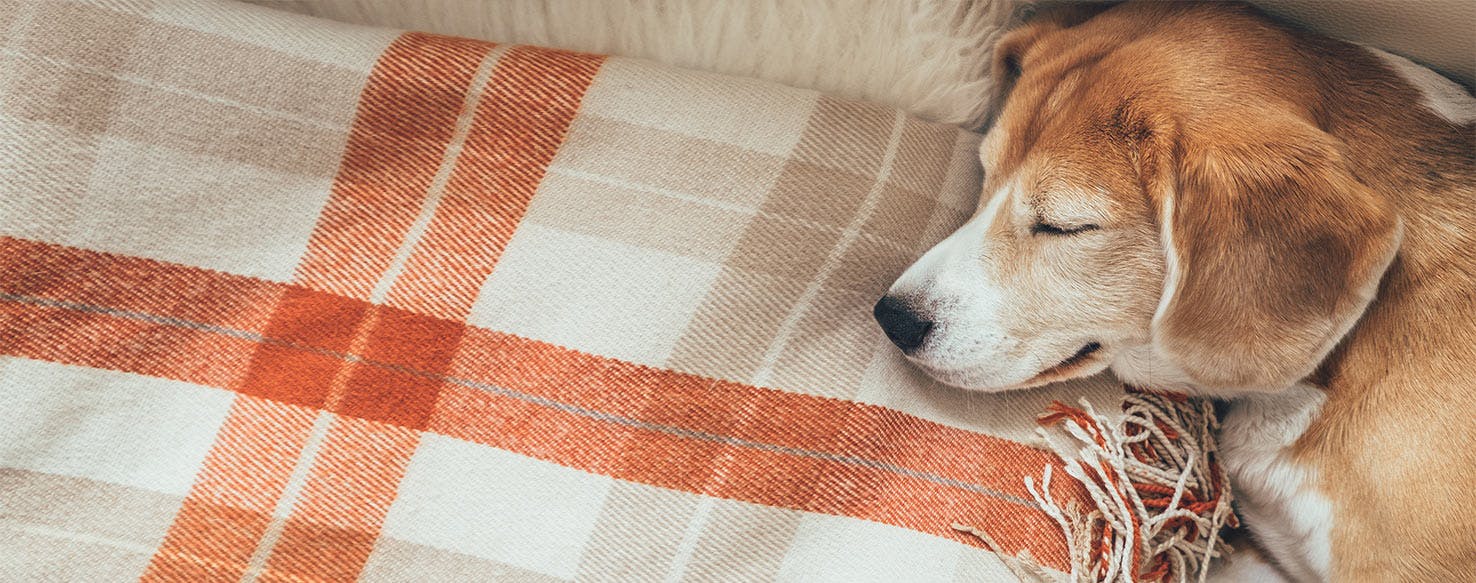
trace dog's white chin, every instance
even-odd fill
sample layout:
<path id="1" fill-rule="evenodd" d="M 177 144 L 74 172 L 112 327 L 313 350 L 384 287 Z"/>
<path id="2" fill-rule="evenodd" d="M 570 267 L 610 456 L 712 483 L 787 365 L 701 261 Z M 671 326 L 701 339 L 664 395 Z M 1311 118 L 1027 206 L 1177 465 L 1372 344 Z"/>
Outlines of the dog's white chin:
<path id="1" fill-rule="evenodd" d="M 981 368 L 947 368 L 934 366 L 927 362 L 907 355 L 909 363 L 935 380 L 943 384 L 956 388 L 973 391 L 992 392 L 1003 389 L 1001 384 L 995 381 L 993 375 Z"/>
<path id="2" fill-rule="evenodd" d="M 935 367 L 923 361 L 910 357 L 907 359 L 929 376 L 943 384 L 969 391 L 991 393 L 996 393 L 1029 389 L 1095 375 L 1107 369 L 1111 362 L 1112 358 L 1100 358 L 1094 356 L 1091 360 L 1060 374 L 1051 374 L 1055 366 L 1051 366 L 1022 378 L 1001 378 L 997 369 L 988 369 L 984 367 L 956 368 L 952 369 Z"/>
<path id="3" fill-rule="evenodd" d="M 1144 343 L 1121 348 L 1110 361 L 1113 373 L 1125 383 L 1157 390 L 1177 391 L 1195 394 L 1199 393 L 1191 379 L 1172 361 L 1159 353 L 1153 345 Z"/>

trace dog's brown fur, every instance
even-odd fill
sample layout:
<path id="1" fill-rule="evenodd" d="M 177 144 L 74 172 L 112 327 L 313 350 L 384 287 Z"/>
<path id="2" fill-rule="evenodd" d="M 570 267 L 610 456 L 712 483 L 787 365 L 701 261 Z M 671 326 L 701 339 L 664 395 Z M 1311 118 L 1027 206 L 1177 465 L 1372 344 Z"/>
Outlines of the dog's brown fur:
<path id="1" fill-rule="evenodd" d="M 1476 127 L 1455 125 L 1419 104 L 1423 96 L 1376 57 L 1359 46 L 1284 29 L 1244 6 L 1224 4 L 1134 3 L 1044 15 L 1001 41 L 995 59 L 1010 105 L 996 123 L 1005 141 L 985 146 L 986 166 L 1001 176 L 1048 151 L 1064 175 L 1108 186 L 1115 208 L 1170 218 L 1171 257 L 1181 272 L 1176 293 L 1156 326 L 1155 339 L 1198 385 L 1218 389 L 1272 390 L 1304 379 L 1325 389 L 1328 398 L 1320 415 L 1294 447 L 1299 461 L 1319 471 L 1321 492 L 1334 503 L 1332 576 L 1338 580 L 1468 580 L 1476 567 L 1476 372 L 1476 171 Z"/>

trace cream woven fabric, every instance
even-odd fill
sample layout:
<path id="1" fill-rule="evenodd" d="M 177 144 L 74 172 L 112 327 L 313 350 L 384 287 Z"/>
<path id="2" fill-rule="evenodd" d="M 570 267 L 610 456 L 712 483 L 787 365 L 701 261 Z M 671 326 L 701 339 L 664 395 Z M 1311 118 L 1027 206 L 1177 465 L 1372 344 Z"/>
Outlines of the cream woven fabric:
<path id="1" fill-rule="evenodd" d="M 596 580 L 991 581 L 1007 576 L 995 557 L 949 526 L 958 521 L 989 529 L 1009 553 L 1027 548 L 1047 565 L 1065 564 L 1058 527 L 1031 502 L 1021 479 L 1056 461 L 1033 441 L 1034 416 L 1050 401 L 1090 393 L 1110 403 L 1119 390 L 1105 379 L 1007 396 L 968 395 L 936 385 L 905 365 L 869 321 L 869 306 L 909 261 L 968 216 L 977 193 L 976 136 L 871 106 L 751 81 L 678 71 L 635 61 L 333 24 L 242 5 L 201 1 L 0 2 L 0 398 L 0 580 L 342 581 Z M 1082 495 L 1061 483 L 1057 501 Z"/>

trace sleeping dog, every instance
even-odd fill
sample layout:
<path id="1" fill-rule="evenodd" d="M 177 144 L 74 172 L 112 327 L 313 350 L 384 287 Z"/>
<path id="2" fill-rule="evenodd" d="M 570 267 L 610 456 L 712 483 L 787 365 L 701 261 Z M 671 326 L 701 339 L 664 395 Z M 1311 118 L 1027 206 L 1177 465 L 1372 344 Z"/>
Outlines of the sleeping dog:
<path id="1" fill-rule="evenodd" d="M 1002 107 L 979 152 L 988 177 L 974 218 L 908 268 L 874 310 L 887 335 L 917 366 L 945 383 L 985 392 L 1021 389 L 1110 370 L 1128 383 L 1229 399 L 1221 435 L 1223 462 L 1232 476 L 1244 521 L 1281 574 L 1294 580 L 1455 581 L 1476 577 L 1476 313 L 1476 99 L 1455 83 L 1392 54 L 1280 27 L 1244 5 L 1132 2 L 1108 8 L 1057 10 L 1003 37 L 995 49 L 994 71 L 1004 94 Z"/>

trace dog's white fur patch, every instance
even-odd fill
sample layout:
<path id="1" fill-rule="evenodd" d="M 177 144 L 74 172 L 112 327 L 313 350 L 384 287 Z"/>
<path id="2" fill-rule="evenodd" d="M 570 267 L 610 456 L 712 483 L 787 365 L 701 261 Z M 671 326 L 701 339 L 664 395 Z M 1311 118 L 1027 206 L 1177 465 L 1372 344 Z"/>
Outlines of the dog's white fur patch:
<path id="1" fill-rule="evenodd" d="M 1237 547 L 1235 552 L 1217 566 L 1212 569 L 1207 579 L 1208 583 L 1286 583 L 1287 579 L 1252 548 L 1244 549 Z"/>
<path id="2" fill-rule="evenodd" d="M 763 79 L 893 106 L 929 120 L 978 129 L 990 106 L 989 62 L 995 39 L 1014 21 L 1013 2 L 1005 0 L 961 0 L 953 3 L 930 0 L 856 0 L 834 1 L 758 0 L 498 0 L 424 0 L 416 2 L 373 0 L 250 0 L 256 3 L 346 22 L 411 29 L 511 43 L 539 45 L 652 60 L 676 66 Z"/>
<path id="3" fill-rule="evenodd" d="M 1424 105 L 1441 117 L 1455 124 L 1462 125 L 1476 122 L 1476 99 L 1457 83 L 1432 70 L 1415 63 L 1408 59 L 1376 48 L 1364 46 L 1364 48 L 1385 62 L 1402 78 L 1419 90 L 1424 98 Z"/>
<path id="4" fill-rule="evenodd" d="M 1186 373 L 1176 365 L 1170 357 L 1162 353 L 1160 348 L 1150 342 L 1121 349 L 1116 355 L 1111 364 L 1111 371 L 1126 384 L 1143 387 L 1151 387 L 1156 390 L 1171 391 L 1199 394 L 1207 394 L 1202 387 L 1197 387 Z"/>
<path id="5" fill-rule="evenodd" d="M 1303 383 L 1281 392 L 1248 395 L 1231 401 L 1219 434 L 1221 457 L 1236 494 L 1238 511 L 1260 544 L 1286 574 L 1296 581 L 1326 581 L 1330 572 L 1331 558 L 1330 535 L 1334 520 L 1331 502 L 1319 492 L 1316 471 L 1293 460 L 1288 451 L 1317 416 L 1326 398 L 1321 390 Z"/>

